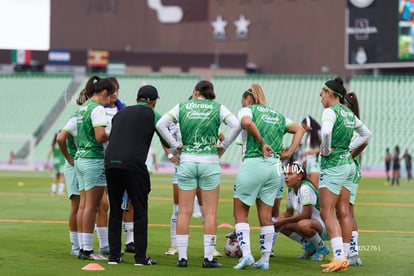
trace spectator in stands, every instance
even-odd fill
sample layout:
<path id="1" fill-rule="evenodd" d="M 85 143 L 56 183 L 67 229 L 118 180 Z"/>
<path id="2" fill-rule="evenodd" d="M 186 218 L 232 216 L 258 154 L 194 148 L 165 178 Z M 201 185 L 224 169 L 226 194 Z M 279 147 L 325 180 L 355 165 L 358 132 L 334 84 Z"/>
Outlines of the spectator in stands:
<path id="1" fill-rule="evenodd" d="M 391 164 L 392 160 L 392 156 L 391 156 L 389 148 L 386 148 L 385 159 L 384 157 L 385 165 L 385 170 L 387 183 L 390 183 L 391 178 L 390 176 Z"/>
<path id="2" fill-rule="evenodd" d="M 306 138 L 305 151 L 304 153 L 305 157 L 304 164 L 306 168 L 309 181 L 317 188 L 319 183 L 320 171 L 320 157 L 319 155 L 321 139 L 320 132 L 321 128 L 318 122 L 308 115 L 302 121 L 302 126 L 305 130 L 307 134 Z"/>
<path id="3" fill-rule="evenodd" d="M 392 176 L 391 185 L 394 185 L 395 182 L 397 186 L 398 184 L 399 186 L 400 172 L 400 152 L 399 147 L 398 145 L 394 147 L 394 154 L 392 157 Z"/>
<path id="4" fill-rule="evenodd" d="M 362 152 L 368 144 L 368 140 L 360 146 L 356 148 L 352 148 L 352 142 L 350 147 L 351 155 L 354 160 L 356 168 L 355 173 L 353 180 L 353 185 L 351 185 L 350 197 L 349 208 L 349 213 L 352 224 L 352 231 L 350 243 L 350 248 L 348 258 L 350 265 L 355 266 L 361 266 L 362 262 L 359 256 L 358 251 L 358 228 L 355 216 L 354 210 L 354 206 L 357 192 L 361 177 L 361 154 Z M 344 95 L 344 105 L 350 109 L 358 119 L 360 119 L 359 104 L 356 93 L 355 92 L 351 92 Z M 351 141 L 353 141 L 359 137 L 359 135 L 355 130 Z"/>
<path id="5" fill-rule="evenodd" d="M 108 191 L 110 207 L 109 226 L 109 232 L 110 254 L 108 264 L 117 264 L 123 261 L 121 257 L 121 248 L 122 214 L 121 204 L 124 191 L 126 190 L 133 206 L 134 212 L 134 240 L 135 254 L 134 258 L 136 266 L 149 265 L 156 264 L 156 261 L 147 256 L 148 234 L 148 195 L 151 190 L 150 176 L 147 167 L 145 163 L 154 133 L 156 131 L 155 126 L 160 116 L 154 109 L 158 99 L 158 91 L 154 86 L 148 85 L 144 85 L 139 88 L 137 96 L 137 105 L 126 107 L 115 115 L 112 121 L 112 128 L 108 146 L 105 153 L 105 172 L 108 183 Z"/>
<path id="6" fill-rule="evenodd" d="M 320 92 L 321 102 L 325 109 L 322 115 L 321 138 L 321 174 L 319 186 L 320 204 L 320 211 L 329 235 L 334 256 L 331 263 L 323 265 L 324 272 L 333 272 L 347 269 L 349 265 L 347 258 L 352 230 L 352 226 L 349 211 L 350 191 L 356 169 L 353 159 L 350 153 L 350 149 L 359 147 L 363 144 L 370 138 L 371 134 L 367 127 L 355 116 L 353 112 L 343 105 L 346 90 L 343 84 L 343 80 L 338 77 L 333 80 L 328 80 L 322 88 Z M 351 143 L 352 136 L 355 130 L 360 136 Z M 335 216 L 335 208 L 336 207 L 339 223 Z"/>
<path id="7" fill-rule="evenodd" d="M 312 261 L 323 261 L 330 252 L 323 240 L 328 240 L 326 229 L 319 212 L 319 198 L 317 189 L 312 183 L 307 180 L 307 176 L 306 169 L 299 163 L 288 163 L 285 168 L 285 181 L 288 188 L 287 201 L 287 209 L 281 216 L 274 218 L 275 224 L 275 228 L 286 236 L 302 245 L 305 249 L 304 253 L 297 258 L 304 259 L 308 259 L 313 256 Z"/>
<path id="8" fill-rule="evenodd" d="M 89 78 L 85 88 L 88 100 L 78 109 L 77 116 L 77 129 L 78 133 L 77 140 L 79 148 L 75 157 L 75 170 L 79 181 L 80 197 L 80 203 L 77 217 L 78 226 L 81 225 L 80 241 L 81 249 L 78 259 L 93 260 L 100 260 L 105 259 L 99 254 L 93 252 L 93 235 L 96 219 L 97 212 L 100 206 L 106 185 L 106 181 L 104 171 L 104 150 L 102 144 L 108 140 L 108 135 L 104 129 L 108 124 L 105 110 L 103 106 L 109 102 L 109 97 L 117 90 L 110 79 L 93 76 Z"/>
<path id="9" fill-rule="evenodd" d="M 190 218 L 192 214 L 195 195 L 198 187 L 201 189 L 201 198 L 203 203 L 204 223 L 204 259 L 202 267 L 207 268 L 216 268 L 222 266 L 213 257 L 217 238 L 216 233 L 217 229 L 216 215 L 219 196 L 219 189 L 221 170 L 219 162 L 219 158 L 227 147 L 234 141 L 240 131 L 240 125 L 236 117 L 224 106 L 214 100 L 215 96 L 213 85 L 210 81 L 202 80 L 194 87 L 192 99 L 177 104 L 161 118 L 157 125 L 157 129 L 173 148 L 177 148 L 179 154 L 181 151 L 180 162 L 177 168 L 178 184 L 178 197 L 179 201 L 176 238 L 178 250 L 178 267 L 187 267 L 188 263 L 187 251 L 188 247 Z M 217 140 L 220 124 L 224 122 L 229 125 L 231 129 L 228 136 L 217 146 Z M 179 144 L 170 132 L 168 128 L 172 122 L 179 123 L 183 146 Z"/>
<path id="10" fill-rule="evenodd" d="M 77 117 L 75 113 L 65 125 L 56 138 L 59 148 L 66 160 L 64 168 L 64 173 L 66 181 L 66 187 L 68 198 L 70 199 L 71 203 L 70 213 L 68 222 L 69 228 L 69 234 L 71 245 L 71 256 L 79 256 L 80 250 L 79 233 L 81 233 L 80 228 L 77 223 L 77 215 L 79 207 L 80 199 L 79 183 L 74 168 L 74 160 L 77 149 L 75 138 L 77 135 Z M 76 101 L 77 105 L 82 105 L 87 99 L 85 95 L 86 90 L 84 88 L 81 92 Z"/>
<path id="11" fill-rule="evenodd" d="M 409 155 L 408 149 L 406 149 L 402 157 L 405 161 L 406 170 L 407 176 L 407 180 L 409 183 L 412 179 L 413 178 L 412 173 L 412 157 L 410 153 Z"/>
<path id="12" fill-rule="evenodd" d="M 64 195 L 65 182 L 64 171 L 63 173 L 65 162 L 65 158 L 59 148 L 56 140 L 58 133 L 55 133 L 52 141 L 50 150 L 49 150 L 45 164 L 45 168 L 50 168 L 49 162 L 52 157 L 52 166 L 54 176 L 53 181 L 51 187 L 51 195 Z"/>
<path id="13" fill-rule="evenodd" d="M 258 269 L 269 270 L 269 258 L 271 254 L 274 231 L 274 226 L 272 222 L 272 210 L 277 193 L 283 183 L 283 172 L 281 160 L 288 160 L 298 147 L 305 130 L 298 124 L 293 122 L 280 113 L 266 106 L 266 97 L 262 88 L 259 84 L 253 84 L 242 95 L 242 109 L 237 113 L 242 126 L 243 156 L 243 161 L 237 174 L 234 186 L 233 205 L 233 212 L 235 220 L 235 228 L 237 237 L 243 256 L 233 269 L 243 269 L 252 264 Z M 251 253 L 250 238 L 250 226 L 248 222 L 248 216 L 250 207 L 256 204 L 260 226 L 260 241 L 261 257 L 256 263 Z M 286 133 L 293 134 L 292 142 L 287 150 L 283 152 L 283 137 Z"/>

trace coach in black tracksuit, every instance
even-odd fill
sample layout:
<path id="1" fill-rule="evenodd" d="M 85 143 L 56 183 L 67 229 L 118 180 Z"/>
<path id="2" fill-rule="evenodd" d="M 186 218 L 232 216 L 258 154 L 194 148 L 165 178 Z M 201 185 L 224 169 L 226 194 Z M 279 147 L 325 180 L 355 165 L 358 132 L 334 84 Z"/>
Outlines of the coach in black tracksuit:
<path id="1" fill-rule="evenodd" d="M 150 177 L 145 163 L 154 133 L 156 130 L 155 126 L 158 120 L 161 116 L 154 109 L 158 98 L 158 93 L 156 88 L 150 85 L 145 85 L 140 88 L 137 95 L 137 105 L 127 107 L 117 113 L 112 120 L 112 128 L 107 149 L 105 153 L 105 169 L 110 207 L 109 224 L 109 243 L 110 249 L 109 264 L 116 264 L 122 262 L 121 253 L 122 215 L 121 205 L 123 193 L 126 189 L 134 208 L 134 231 L 135 253 L 135 265 L 148 265 L 155 264 L 155 261 L 146 256 L 147 244 L 148 218 L 148 195 L 151 189 L 150 184 Z"/>

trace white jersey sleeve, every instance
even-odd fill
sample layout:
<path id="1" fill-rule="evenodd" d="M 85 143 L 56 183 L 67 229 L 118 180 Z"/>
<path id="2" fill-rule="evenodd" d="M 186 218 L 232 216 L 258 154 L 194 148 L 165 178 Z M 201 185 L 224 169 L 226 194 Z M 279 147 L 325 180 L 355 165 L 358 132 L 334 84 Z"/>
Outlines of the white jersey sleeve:
<path id="1" fill-rule="evenodd" d="M 221 143 L 224 149 L 227 149 L 230 144 L 236 139 L 239 134 L 241 130 L 241 126 L 239 121 L 225 106 L 221 105 L 220 115 L 221 121 L 228 125 L 231 129 L 227 136 L 225 138 L 223 142 Z"/>
<path id="2" fill-rule="evenodd" d="M 106 127 L 108 124 L 107 118 L 105 110 L 103 106 L 96 106 L 91 113 L 92 126 L 95 127 L 101 126 Z"/>
<path id="3" fill-rule="evenodd" d="M 169 129 L 169 126 L 173 123 L 174 123 L 178 122 L 179 118 L 179 104 L 175 106 L 169 111 L 161 117 L 157 123 L 156 127 L 158 131 L 165 141 L 169 144 L 171 148 L 177 148 L 178 144 L 177 140 L 176 140 L 172 134 Z"/>
<path id="4" fill-rule="evenodd" d="M 322 117 L 321 136 L 321 154 L 327 157 L 330 153 L 331 147 L 331 141 L 333 126 L 336 120 L 336 115 L 334 111 L 330 108 L 326 108 L 323 113 Z"/>
<path id="5" fill-rule="evenodd" d="M 64 130 L 70 134 L 71 136 L 76 137 L 77 135 L 77 117 L 75 116 L 73 117 L 71 117 L 68 122 L 67 122 L 63 128 L 63 130 Z"/>

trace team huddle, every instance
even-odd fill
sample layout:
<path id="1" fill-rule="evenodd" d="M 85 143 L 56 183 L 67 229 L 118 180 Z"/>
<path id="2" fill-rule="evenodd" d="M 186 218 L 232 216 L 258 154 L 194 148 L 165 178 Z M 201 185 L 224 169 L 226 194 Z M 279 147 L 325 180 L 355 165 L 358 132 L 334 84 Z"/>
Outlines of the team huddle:
<path id="1" fill-rule="evenodd" d="M 109 251 L 108 264 L 123 263 L 121 248 L 122 225 L 125 221 L 125 212 L 121 207 L 123 198 L 127 193 L 130 203 L 129 214 L 131 223 L 136 266 L 157 264 L 146 254 L 148 241 L 148 196 L 151 190 L 149 172 L 145 163 L 153 136 L 157 134 L 170 161 L 176 165 L 173 177 L 174 205 L 171 221 L 171 246 L 165 254 L 178 255 L 177 267 L 188 267 L 189 228 L 195 197 L 202 206 L 204 253 L 203 268 L 218 268 L 222 266 L 216 259 L 217 217 L 221 171 L 220 158 L 231 144 L 239 137 L 242 145 L 242 161 L 235 180 L 233 198 L 234 231 L 229 236 L 240 248 L 239 260 L 232 268 L 268 270 L 278 235 L 282 233 L 303 246 L 304 252 L 299 258 L 322 262 L 332 252 L 331 262 L 321 265 L 324 272 L 333 272 L 347 269 L 349 265 L 363 265 L 357 251 L 358 234 L 353 207 L 360 178 L 359 156 L 367 145 L 372 132 L 359 119 L 358 102 L 355 93 L 347 93 L 340 78 L 327 81 L 319 93 L 324 109 L 320 126 L 313 118 L 307 115 L 300 125 L 266 104 L 266 96 L 260 84 L 253 84 L 241 94 L 242 107 L 235 115 L 225 106 L 217 102 L 213 84 L 204 80 L 197 82 L 189 99 L 184 99 L 163 115 L 154 110 L 159 97 L 157 89 L 151 85 L 140 86 L 135 105 L 119 108 L 108 117 L 104 106 L 117 101 L 119 85 L 116 79 L 92 76 L 78 99 L 79 108 L 57 137 L 58 144 L 66 159 L 65 171 L 68 193 L 72 203 L 71 218 L 69 222 L 73 256 L 87 260 L 107 260 L 93 250 L 93 235 L 98 211 L 103 201 L 109 200 L 109 221 L 107 231 Z M 249 209 L 256 205 L 260 229 L 260 256 L 257 260 L 252 254 L 250 238 Z M 305 159 L 293 162 L 292 157 L 307 132 Z M 278 214 L 285 184 L 288 188 L 286 212 Z M 286 147 L 283 142 L 285 133 L 292 134 L 291 143 Z M 224 136 L 219 129 L 224 123 L 231 129 Z M 331 249 L 324 243 L 330 239 Z"/>

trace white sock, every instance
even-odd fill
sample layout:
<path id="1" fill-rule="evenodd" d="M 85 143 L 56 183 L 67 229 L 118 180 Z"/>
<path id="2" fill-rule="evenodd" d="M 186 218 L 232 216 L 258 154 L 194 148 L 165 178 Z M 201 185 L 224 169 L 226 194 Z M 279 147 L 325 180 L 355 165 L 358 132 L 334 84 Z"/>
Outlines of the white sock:
<path id="1" fill-rule="evenodd" d="M 133 222 L 123 222 L 123 227 L 125 239 L 125 244 L 130 244 L 128 243 L 134 242 L 134 231 Z"/>
<path id="2" fill-rule="evenodd" d="M 306 238 L 299 234 L 295 232 L 292 232 L 289 236 L 289 238 L 297 242 L 303 246 L 305 246 L 309 244 L 308 240 Z"/>
<path id="3" fill-rule="evenodd" d="M 170 224 L 170 233 L 171 245 L 172 247 L 177 246 L 176 233 L 176 229 L 178 213 L 178 204 L 174 204 L 173 207 L 173 211 Z"/>
<path id="4" fill-rule="evenodd" d="M 248 223 L 237 223 L 235 226 L 236 233 L 239 244 L 242 251 L 242 256 L 244 257 L 250 255 L 251 255 L 250 238 L 250 227 Z"/>
<path id="5" fill-rule="evenodd" d="M 96 232 L 98 237 L 99 243 L 99 247 L 102 248 L 109 246 L 108 237 L 108 227 L 95 227 Z"/>
<path id="6" fill-rule="evenodd" d="M 188 245 L 189 235 L 176 235 L 177 246 L 178 252 L 178 260 L 184 259 L 186 260 L 188 259 L 187 255 L 187 251 Z"/>
<path id="7" fill-rule="evenodd" d="M 52 183 L 51 188 L 51 193 L 56 194 L 57 190 L 57 184 L 56 183 Z"/>
<path id="8" fill-rule="evenodd" d="M 93 251 L 93 244 L 94 234 L 92 233 L 82 233 L 83 246 L 83 250 L 86 251 Z"/>
<path id="9" fill-rule="evenodd" d="M 72 250 L 78 249 L 80 248 L 78 236 L 78 232 L 71 231 L 69 232 L 71 245 Z"/>
<path id="10" fill-rule="evenodd" d="M 318 249 L 320 249 L 324 247 L 325 245 L 323 241 L 318 233 L 315 234 L 315 235 L 309 238 L 306 239 L 311 243 Z"/>
<path id="11" fill-rule="evenodd" d="M 59 183 L 58 192 L 58 194 L 63 194 L 64 192 L 64 187 L 65 187 L 64 183 Z"/>
<path id="12" fill-rule="evenodd" d="M 356 231 L 352 231 L 352 234 L 350 244 L 350 251 L 349 255 L 352 257 L 353 256 L 357 256 L 358 254 L 358 232 Z"/>
<path id="13" fill-rule="evenodd" d="M 214 260 L 213 259 L 213 254 L 215 249 L 216 241 L 216 235 L 204 235 L 204 258 L 206 258 L 210 261 Z"/>
<path id="14" fill-rule="evenodd" d="M 83 233 L 78 232 L 78 237 L 79 247 L 82 251 L 84 248 L 83 237 Z"/>
<path id="15" fill-rule="evenodd" d="M 348 257 L 350 252 L 350 243 L 343 243 L 344 251 L 345 258 L 346 257 Z"/>
<path id="16" fill-rule="evenodd" d="M 272 245 L 274 233 L 274 228 L 273 224 L 268 226 L 263 226 L 261 227 L 260 238 L 260 243 L 259 241 L 260 247 L 261 257 L 260 261 L 268 263 L 269 262 L 270 254 L 272 249 Z"/>
<path id="17" fill-rule="evenodd" d="M 342 237 L 335 237 L 335 238 L 330 239 L 332 248 L 335 261 L 339 261 L 343 259 L 345 257 L 344 252 L 344 248 L 343 241 Z"/>

